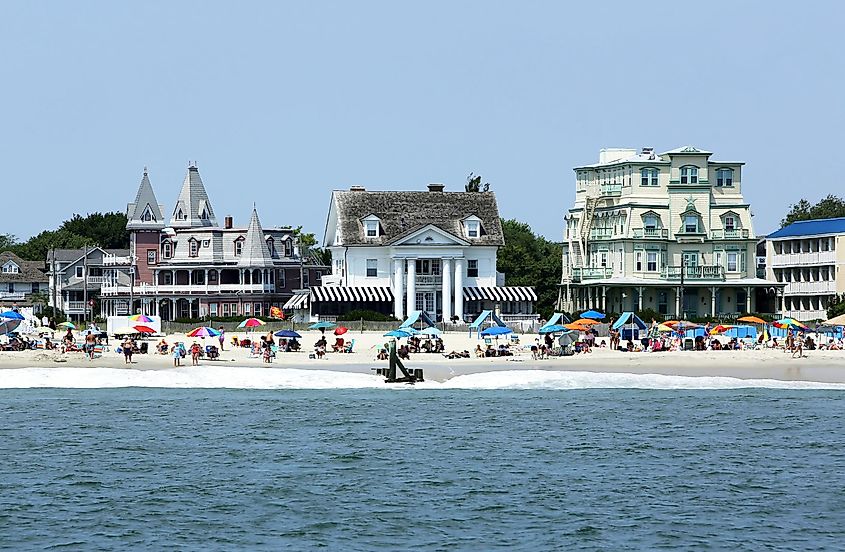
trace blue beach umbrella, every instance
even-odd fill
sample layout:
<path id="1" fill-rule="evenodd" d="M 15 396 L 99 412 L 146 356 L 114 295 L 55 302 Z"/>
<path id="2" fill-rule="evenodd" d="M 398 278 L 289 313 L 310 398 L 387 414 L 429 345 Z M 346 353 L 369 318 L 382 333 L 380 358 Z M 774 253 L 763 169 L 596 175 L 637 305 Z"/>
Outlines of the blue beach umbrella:
<path id="1" fill-rule="evenodd" d="M 552 326 L 547 326 L 540 329 L 538 333 L 542 334 L 567 332 L 569 331 L 566 327 L 559 325 L 550 325 Z"/>
<path id="2" fill-rule="evenodd" d="M 322 321 L 311 325 L 307 329 L 314 330 L 319 330 L 332 329 L 336 327 L 336 324 L 329 322 Z"/>
<path id="3" fill-rule="evenodd" d="M 512 333 L 512 329 L 505 327 L 497 326 L 493 326 L 482 331 L 480 335 L 485 336 L 495 336 L 507 334 Z"/>
<path id="4" fill-rule="evenodd" d="M 599 312 L 594 310 L 589 310 L 580 314 L 581 318 L 586 318 L 598 320 L 605 318 L 605 314 Z"/>
<path id="5" fill-rule="evenodd" d="M 24 316 L 17 312 L 11 310 L 4 312 L 0 313 L 0 318 L 15 320 L 24 320 Z"/>
<path id="6" fill-rule="evenodd" d="M 390 337 L 401 338 L 410 337 L 411 334 L 403 330 L 392 330 L 382 335 L 385 337 Z"/>
<path id="7" fill-rule="evenodd" d="M 301 338 L 301 335 L 296 332 L 292 330 L 281 330 L 274 333 L 274 336 L 282 338 Z"/>
<path id="8" fill-rule="evenodd" d="M 427 328 L 418 333 L 425 335 L 434 336 L 439 336 L 442 332 L 437 328 L 432 326 Z"/>

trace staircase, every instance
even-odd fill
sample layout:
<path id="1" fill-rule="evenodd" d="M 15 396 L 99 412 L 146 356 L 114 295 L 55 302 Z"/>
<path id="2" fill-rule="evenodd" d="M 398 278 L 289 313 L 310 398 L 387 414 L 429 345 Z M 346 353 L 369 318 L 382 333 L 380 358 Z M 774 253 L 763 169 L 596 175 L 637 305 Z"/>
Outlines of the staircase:
<path id="1" fill-rule="evenodd" d="M 588 240 L 593 218 L 597 204 L 600 198 L 598 197 L 588 197 L 586 200 L 584 211 L 581 221 L 580 230 L 580 235 L 581 241 L 585 248 Z"/>

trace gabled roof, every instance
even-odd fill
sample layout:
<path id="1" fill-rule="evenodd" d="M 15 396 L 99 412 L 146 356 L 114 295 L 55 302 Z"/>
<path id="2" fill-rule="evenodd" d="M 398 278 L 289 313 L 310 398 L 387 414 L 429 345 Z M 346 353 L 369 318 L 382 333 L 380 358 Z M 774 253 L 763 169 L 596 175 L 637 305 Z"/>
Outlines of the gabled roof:
<path id="1" fill-rule="evenodd" d="M 238 266 L 245 267 L 266 267 L 273 266 L 273 259 L 266 242 L 265 242 L 262 228 L 256 211 L 254 208 L 252 214 L 243 242 L 241 254 L 238 262 Z"/>
<path id="2" fill-rule="evenodd" d="M 712 152 L 704 150 L 701 150 L 691 145 L 679 147 L 662 153 L 660 155 L 690 154 L 695 155 L 712 155 Z"/>
<path id="3" fill-rule="evenodd" d="M 503 246 L 504 241 L 497 203 L 494 192 L 364 191 L 333 191 L 327 226 L 326 237 L 337 235 L 337 245 L 386 245 L 403 236 L 408 235 L 428 225 L 432 225 L 453 236 L 464 236 L 461 220 L 475 214 L 480 220 L 484 231 L 480 237 L 466 240 L 474 245 Z M 369 215 L 374 215 L 379 218 L 383 234 L 375 238 L 365 238 L 361 220 Z M 335 220 L 338 228 L 331 228 Z"/>
<path id="4" fill-rule="evenodd" d="M 840 218 L 824 219 L 818 219 L 795 222 L 767 236 L 768 239 L 817 235 L 828 234 L 836 234 L 845 233 L 845 216 Z"/>
<path id="5" fill-rule="evenodd" d="M 127 204 L 127 229 L 142 229 L 146 228 L 155 229 L 163 228 L 165 220 L 163 216 L 161 206 L 158 204 L 145 167 L 134 203 Z M 144 213 L 148 211 L 150 213 L 152 220 L 147 222 L 143 220 Z"/>
<path id="6" fill-rule="evenodd" d="M 440 240 L 439 245 L 443 245 L 443 240 L 452 245 L 456 244 L 461 245 L 472 245 L 469 241 L 444 230 L 441 228 L 432 224 L 427 224 L 422 226 L 401 234 L 390 241 L 390 245 L 401 245 L 419 243 L 427 241 L 432 242 L 432 233 Z M 424 238 L 420 237 L 426 234 L 430 234 Z M 417 241 L 413 242 L 416 237 Z"/>
<path id="7" fill-rule="evenodd" d="M 0 267 L 4 266 L 10 261 L 18 266 L 20 272 L 14 273 L 4 273 L 0 272 L 0 282 L 47 282 L 49 277 L 41 270 L 45 264 L 37 261 L 27 261 L 22 259 L 15 254 L 9 251 L 5 251 L 0 254 Z"/>
<path id="8" fill-rule="evenodd" d="M 190 165 L 188 170 L 170 220 L 170 227 L 178 228 L 215 227 L 217 223 L 212 207 L 196 166 Z M 176 220 L 176 213 L 181 210 L 186 217 L 181 220 Z M 201 210 L 206 210 L 207 218 L 200 218 Z"/>

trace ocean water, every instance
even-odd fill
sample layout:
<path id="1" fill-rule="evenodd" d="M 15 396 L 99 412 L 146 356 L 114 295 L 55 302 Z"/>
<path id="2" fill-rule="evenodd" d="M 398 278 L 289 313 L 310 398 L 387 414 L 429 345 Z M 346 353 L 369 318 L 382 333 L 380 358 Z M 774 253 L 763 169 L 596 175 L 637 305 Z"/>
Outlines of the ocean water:
<path id="1" fill-rule="evenodd" d="M 179 550 L 496 550 L 640 550 L 644 549 L 825 550 L 845 548 L 845 394 L 841 389 L 811 384 L 746 383 L 623 375 L 481 374 L 451 384 L 384 389 L 337 373 L 344 388 L 293 389 L 298 375 L 264 382 L 266 389 L 240 389 L 212 377 L 204 388 L 188 388 L 189 376 L 162 383 L 154 373 L 128 375 L 138 387 L 105 387 L 96 372 L 70 370 L 53 377 L 34 370 L 3 372 L 0 393 L 0 548 L 14 550 L 86 549 Z"/>

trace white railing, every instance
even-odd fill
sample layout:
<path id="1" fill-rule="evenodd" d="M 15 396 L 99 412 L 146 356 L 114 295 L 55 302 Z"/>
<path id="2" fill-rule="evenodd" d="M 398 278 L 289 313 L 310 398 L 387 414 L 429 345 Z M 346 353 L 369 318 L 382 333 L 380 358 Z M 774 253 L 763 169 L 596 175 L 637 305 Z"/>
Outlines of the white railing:
<path id="1" fill-rule="evenodd" d="M 85 309 L 85 301 L 68 301 L 67 303 L 66 312 L 70 313 L 74 313 L 83 312 Z"/>
<path id="2" fill-rule="evenodd" d="M 800 321 L 823 320 L 828 319 L 826 310 L 809 310 L 797 309 L 795 310 L 784 310 L 781 314 L 785 317 L 789 317 L 794 318 Z"/>
<path id="3" fill-rule="evenodd" d="M 132 289 L 132 293 L 139 296 L 167 294 L 205 294 L 228 293 L 273 293 L 276 287 L 272 284 L 224 284 L 204 285 L 200 284 L 188 285 L 161 285 L 139 284 Z M 101 286 L 101 295 L 107 296 L 130 294 L 130 286 L 124 284 L 114 285 L 108 283 Z"/>
<path id="4" fill-rule="evenodd" d="M 0 299 L 14 301 L 21 301 L 25 299 L 25 292 L 0 292 Z"/>
<path id="5" fill-rule="evenodd" d="M 88 276 L 87 280 L 89 285 L 90 284 L 102 284 L 106 282 L 106 278 L 103 276 Z"/>
<path id="6" fill-rule="evenodd" d="M 836 292 L 836 285 L 835 281 L 829 280 L 827 281 L 803 282 L 787 282 L 785 289 L 785 294 L 831 294 Z"/>
<path id="7" fill-rule="evenodd" d="M 836 251 L 819 251 L 821 252 L 805 253 L 777 254 L 773 254 L 772 259 L 772 266 L 777 267 L 824 264 L 831 264 L 836 262 Z"/>
<path id="8" fill-rule="evenodd" d="M 107 255 L 103 256 L 103 266 L 110 266 L 123 265 L 127 266 L 131 264 L 131 256 L 124 256 Z"/>
<path id="9" fill-rule="evenodd" d="M 539 314 L 500 314 L 499 317 L 502 321 L 507 322 L 532 321 L 536 321 L 539 320 Z"/>
<path id="10" fill-rule="evenodd" d="M 438 275 L 416 275 L 415 279 L 416 285 L 436 285 L 442 283 L 442 276 Z"/>

